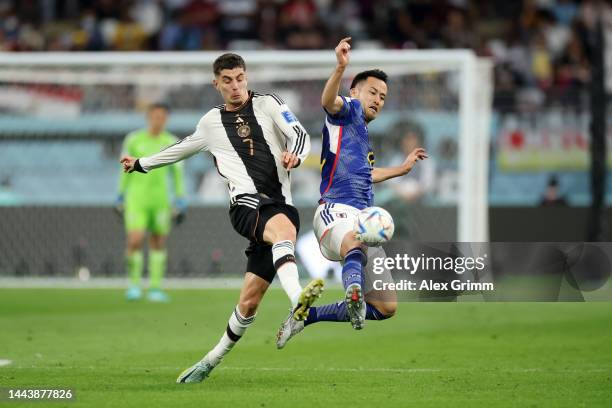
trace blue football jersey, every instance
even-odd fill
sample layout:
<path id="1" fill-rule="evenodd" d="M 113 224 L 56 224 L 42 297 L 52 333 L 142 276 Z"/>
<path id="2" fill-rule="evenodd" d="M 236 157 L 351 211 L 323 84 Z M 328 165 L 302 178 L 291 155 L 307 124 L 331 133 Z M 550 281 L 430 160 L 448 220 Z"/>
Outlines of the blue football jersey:
<path id="1" fill-rule="evenodd" d="M 344 102 L 342 109 L 336 114 L 327 114 L 325 124 L 323 128 L 323 138 L 321 158 L 321 182 L 320 187 L 321 201 L 325 202 L 345 204 L 361 209 L 371 206 L 373 202 L 372 177 L 372 171 L 374 164 L 374 155 L 369 140 L 367 125 L 361 104 L 358 100 L 345 97 L 341 97 Z"/>

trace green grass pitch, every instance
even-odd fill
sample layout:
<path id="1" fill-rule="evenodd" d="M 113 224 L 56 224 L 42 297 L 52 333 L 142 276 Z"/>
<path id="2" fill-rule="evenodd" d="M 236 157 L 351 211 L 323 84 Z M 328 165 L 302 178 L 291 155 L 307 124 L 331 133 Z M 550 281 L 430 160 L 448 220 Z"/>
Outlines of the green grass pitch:
<path id="1" fill-rule="evenodd" d="M 238 295 L 238 290 L 173 290 L 171 304 L 126 303 L 120 290 L 4 289 L 0 291 L 0 358 L 13 361 L 0 369 L 0 387 L 70 387 L 76 393 L 76 402 L 32 403 L 28 406 L 76 407 L 308 407 L 411 406 L 420 408 L 456 406 L 581 407 L 612 407 L 612 309 L 609 303 L 401 303 L 396 318 L 382 322 L 369 322 L 362 332 L 353 331 L 348 323 L 320 323 L 307 328 L 281 351 L 275 349 L 275 332 L 288 311 L 286 297 L 279 289 L 272 289 L 265 298 L 253 327 L 205 383 L 179 386 L 174 381 L 179 372 L 201 358 L 221 335 Z M 340 291 L 327 291 L 321 301 L 328 303 L 340 297 Z M 0 402 L 0 406 L 27 406 L 21 403 Z"/>

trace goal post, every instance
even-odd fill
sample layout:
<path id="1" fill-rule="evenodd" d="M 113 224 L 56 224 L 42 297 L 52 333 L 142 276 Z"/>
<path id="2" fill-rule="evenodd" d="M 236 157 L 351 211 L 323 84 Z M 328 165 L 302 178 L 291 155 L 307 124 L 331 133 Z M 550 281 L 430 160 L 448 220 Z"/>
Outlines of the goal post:
<path id="1" fill-rule="evenodd" d="M 44 134 L 44 120 L 54 120 L 59 133 L 69 134 L 76 129 L 87 129 L 87 119 L 110 113 L 114 119 L 107 124 L 115 130 L 123 119 L 130 125 L 145 103 L 170 97 L 179 100 L 172 112 L 178 116 L 175 126 L 180 133 L 194 127 L 200 115 L 219 102 L 211 86 L 213 61 L 222 52 L 201 52 L 59 53 L 0 53 L 0 92 L 10 96 L 0 97 L 0 139 L 8 134 L 16 135 L 21 126 L 28 129 L 39 124 Z M 389 136 L 394 124 L 406 117 L 417 118 L 426 127 L 431 127 L 431 121 L 444 120 L 445 127 L 439 126 L 433 139 L 452 133 L 456 147 L 456 194 L 430 200 L 433 206 L 451 203 L 456 206 L 456 231 L 452 232 L 455 240 L 463 242 L 485 242 L 489 240 L 487 190 L 493 83 L 491 61 L 477 57 L 471 50 L 355 50 L 351 52 L 350 64 L 345 75 L 345 80 L 362 70 L 380 68 L 389 74 L 389 97 L 379 119 L 372 123 L 371 130 Z M 239 51 L 247 63 L 250 87 L 288 93 L 285 99 L 299 118 L 311 124 L 308 128 L 313 138 L 319 138 L 323 115 L 316 98 L 335 64 L 334 52 L 326 51 Z M 50 116 L 32 107 L 45 99 L 39 94 L 32 96 L 42 86 L 60 87 L 66 93 L 76 90 L 75 103 Z M 438 168 L 450 167 L 447 157 L 437 159 Z M 63 99 L 52 92 L 51 99 L 72 102 L 70 97 Z M 340 92 L 348 93 L 345 81 Z M 98 132 L 104 124 L 97 123 Z M 310 184 L 310 190 L 319 190 Z"/>

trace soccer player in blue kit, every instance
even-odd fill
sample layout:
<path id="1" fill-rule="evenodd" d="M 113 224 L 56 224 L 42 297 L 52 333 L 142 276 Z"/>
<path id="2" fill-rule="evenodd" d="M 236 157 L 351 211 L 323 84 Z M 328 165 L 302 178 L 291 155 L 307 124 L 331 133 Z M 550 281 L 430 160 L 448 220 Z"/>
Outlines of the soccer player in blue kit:
<path id="1" fill-rule="evenodd" d="M 368 248 L 355 237 L 353 230 L 355 219 L 361 210 L 373 205 L 373 184 L 407 174 L 417 162 L 428 157 L 424 148 L 415 148 L 400 166 L 382 168 L 374 167 L 374 156 L 368 136 L 368 123 L 375 119 L 384 105 L 387 94 L 387 76 L 383 71 L 376 69 L 361 72 L 354 77 L 350 87 L 350 97 L 339 96 L 340 83 L 350 58 L 350 38 L 343 38 L 335 49 L 337 65 L 324 87 L 321 102 L 326 114 L 322 143 L 320 199 L 313 221 L 315 233 L 322 253 L 328 259 L 343 262 L 342 278 L 345 291 L 345 301 L 317 307 L 311 307 L 306 321 L 297 321 L 289 316 L 281 326 L 277 335 L 277 348 L 283 348 L 288 340 L 303 330 L 305 326 L 321 321 L 350 322 L 354 329 L 362 329 L 366 320 L 383 320 L 394 315 L 397 304 L 395 294 L 372 290 L 365 293 L 365 269 L 369 259 L 386 256 L 381 248 Z"/>

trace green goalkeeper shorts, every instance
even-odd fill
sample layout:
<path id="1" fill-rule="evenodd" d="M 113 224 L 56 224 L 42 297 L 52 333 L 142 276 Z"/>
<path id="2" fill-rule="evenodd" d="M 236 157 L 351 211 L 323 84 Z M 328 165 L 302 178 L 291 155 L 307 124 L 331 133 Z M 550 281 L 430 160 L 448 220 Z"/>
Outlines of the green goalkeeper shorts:
<path id="1" fill-rule="evenodd" d="M 125 227 L 127 232 L 136 231 L 147 231 L 159 235 L 168 235 L 171 227 L 171 210 L 169 206 L 148 207 L 129 205 L 129 203 L 126 207 L 124 215 Z"/>

